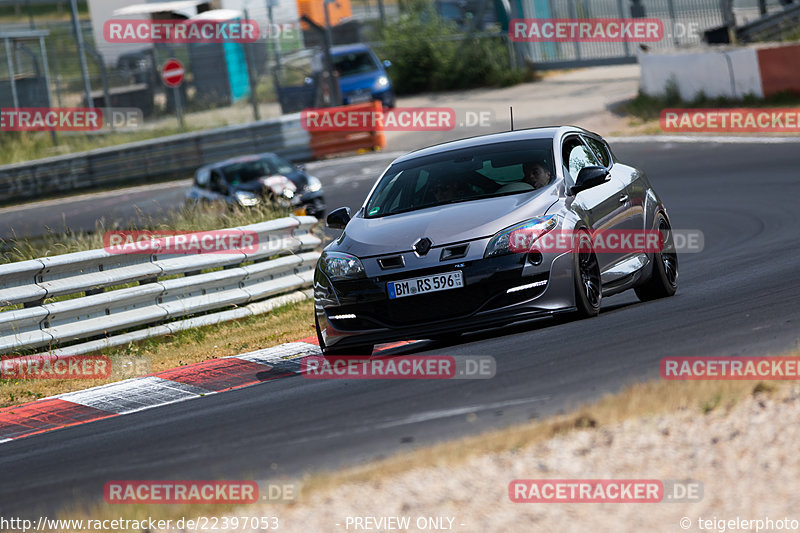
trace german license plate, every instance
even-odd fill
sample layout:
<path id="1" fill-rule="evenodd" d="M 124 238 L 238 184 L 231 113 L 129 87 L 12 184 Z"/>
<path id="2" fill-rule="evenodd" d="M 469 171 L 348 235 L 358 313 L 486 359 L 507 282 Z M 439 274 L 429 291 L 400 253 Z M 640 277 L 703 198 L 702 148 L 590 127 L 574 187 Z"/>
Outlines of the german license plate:
<path id="1" fill-rule="evenodd" d="M 461 271 L 454 271 L 445 273 L 386 283 L 390 299 L 394 299 L 403 297 L 442 291 L 464 287 L 463 274 Z"/>
<path id="2" fill-rule="evenodd" d="M 370 102 L 372 99 L 372 95 L 371 91 L 360 91 L 352 93 L 348 96 L 348 101 L 350 104 Z"/>

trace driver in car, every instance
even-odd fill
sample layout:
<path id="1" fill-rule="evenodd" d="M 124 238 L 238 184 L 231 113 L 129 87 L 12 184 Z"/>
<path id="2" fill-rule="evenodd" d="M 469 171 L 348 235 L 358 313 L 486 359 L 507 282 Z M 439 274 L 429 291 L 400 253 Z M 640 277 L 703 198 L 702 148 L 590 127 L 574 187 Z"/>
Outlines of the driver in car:
<path id="1" fill-rule="evenodd" d="M 522 181 L 531 185 L 535 189 L 537 189 L 545 186 L 551 181 L 551 175 L 549 170 L 546 165 L 540 162 L 523 163 L 523 170 L 524 176 Z"/>
<path id="2" fill-rule="evenodd" d="M 440 181 L 434 185 L 433 193 L 436 203 L 445 203 L 458 198 L 462 195 L 462 188 L 458 186 L 458 184 L 450 180 Z"/>

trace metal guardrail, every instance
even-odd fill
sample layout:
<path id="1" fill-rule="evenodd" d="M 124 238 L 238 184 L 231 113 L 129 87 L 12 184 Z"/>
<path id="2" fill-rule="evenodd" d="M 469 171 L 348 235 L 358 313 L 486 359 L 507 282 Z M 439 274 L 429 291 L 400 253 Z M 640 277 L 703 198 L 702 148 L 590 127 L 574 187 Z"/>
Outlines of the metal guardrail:
<path id="1" fill-rule="evenodd" d="M 0 265 L 0 305 L 25 307 L 0 312 L 0 354 L 47 347 L 51 354 L 77 354 L 167 333 L 268 311 L 277 303 L 309 295 L 296 292 L 311 287 L 314 267 L 320 253 L 314 251 L 322 242 L 309 231 L 318 221 L 312 217 L 291 217 L 225 230 L 258 235 L 258 249 L 224 253 L 184 255 L 120 254 L 100 249 Z M 57 346 L 79 340 L 91 341 L 80 345 L 51 349 Z M 128 332 L 112 337 L 108 334 L 124 330 Z M 192 318 L 176 322 L 170 322 L 188 315 Z M 48 302 L 53 297 L 70 297 Z M 225 310 L 211 315 L 199 314 Z M 276 302 L 267 299 L 281 297 Z"/>
<path id="2" fill-rule="evenodd" d="M 230 157 L 251 153 L 274 152 L 291 160 L 307 160 L 311 158 L 308 132 L 301 127 L 299 113 L 275 119 L 199 132 L 176 135 L 28 162 L 0 166 L 0 202 L 15 201 L 87 189 L 136 183 L 168 180 L 187 176 L 203 165 Z"/>
<path id="3" fill-rule="evenodd" d="M 800 22 L 800 5 L 795 6 L 786 6 L 783 11 L 764 16 L 750 23 L 744 25 L 736 29 L 737 37 L 740 41 L 747 42 L 752 42 L 760 40 L 771 40 L 780 39 L 784 34 L 791 33 L 797 33 Z"/>

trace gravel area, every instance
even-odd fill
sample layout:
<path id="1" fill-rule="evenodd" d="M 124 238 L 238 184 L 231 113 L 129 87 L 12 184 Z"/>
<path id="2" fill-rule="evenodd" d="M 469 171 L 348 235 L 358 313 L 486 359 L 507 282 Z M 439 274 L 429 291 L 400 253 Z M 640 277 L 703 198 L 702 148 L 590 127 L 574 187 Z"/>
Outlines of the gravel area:
<path id="1" fill-rule="evenodd" d="M 782 387 L 769 395 L 755 394 L 729 409 L 719 408 L 706 414 L 687 410 L 659 416 L 629 420 L 613 426 L 569 432 L 526 448 L 468 458 L 458 466 L 425 466 L 394 476 L 377 474 L 370 482 L 341 485 L 334 489 L 320 489 L 295 505 L 249 506 L 231 514 L 257 516 L 278 515 L 282 532 L 394 531 L 437 531 L 435 527 L 419 528 L 414 525 L 419 518 L 444 518 L 442 530 L 461 532 L 579 532 L 776 531 L 800 529 L 800 525 L 777 522 L 784 519 L 800 521 L 797 492 L 800 487 L 800 455 L 793 453 L 800 441 L 800 386 Z M 560 479 L 623 479 L 696 480 L 702 482 L 705 494 L 698 503 L 511 503 L 507 492 L 511 480 L 533 478 Z M 410 517 L 411 527 L 355 527 L 354 517 Z M 765 520 L 764 524 L 742 524 L 743 520 Z M 726 520 L 725 524 L 698 522 L 702 520 Z M 726 521 L 740 519 L 738 525 Z"/>

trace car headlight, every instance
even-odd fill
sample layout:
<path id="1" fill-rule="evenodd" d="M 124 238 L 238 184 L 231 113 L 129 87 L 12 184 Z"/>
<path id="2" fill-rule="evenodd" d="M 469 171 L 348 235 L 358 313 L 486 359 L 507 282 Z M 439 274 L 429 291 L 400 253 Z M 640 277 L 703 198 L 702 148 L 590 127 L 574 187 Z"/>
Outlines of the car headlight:
<path id="1" fill-rule="evenodd" d="M 376 80 L 375 86 L 379 89 L 387 87 L 389 85 L 389 81 L 387 76 L 381 76 Z"/>
<path id="2" fill-rule="evenodd" d="M 544 234 L 556 227 L 557 223 L 557 219 L 555 215 L 548 215 L 546 216 L 538 217 L 502 230 L 493 236 L 487 246 L 484 256 L 485 258 L 517 253 L 526 252 L 535 241 Z"/>
<path id="3" fill-rule="evenodd" d="M 239 205 L 245 207 L 249 207 L 257 205 L 260 203 L 260 198 L 254 194 L 250 192 L 244 191 L 236 191 L 234 194 L 235 198 Z"/>
<path id="4" fill-rule="evenodd" d="M 365 272 L 361 261 L 356 257 L 349 254 L 337 252 L 323 252 L 320 258 L 320 268 L 331 280 L 352 279 L 365 277 Z"/>
<path id="5" fill-rule="evenodd" d="M 313 176 L 308 176 L 307 183 L 303 191 L 311 193 L 321 190 L 322 185 L 319 179 Z"/>

